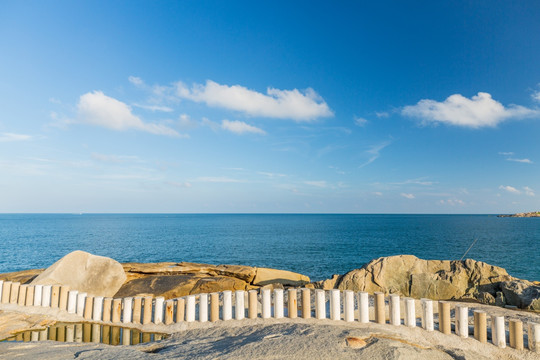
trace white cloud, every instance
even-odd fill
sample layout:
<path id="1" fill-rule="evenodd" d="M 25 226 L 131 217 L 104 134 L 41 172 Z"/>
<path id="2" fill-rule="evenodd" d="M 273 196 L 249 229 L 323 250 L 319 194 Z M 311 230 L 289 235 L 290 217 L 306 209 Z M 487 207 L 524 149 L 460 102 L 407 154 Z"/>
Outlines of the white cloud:
<path id="1" fill-rule="evenodd" d="M 278 173 L 265 172 L 259 171 L 257 174 L 266 176 L 272 178 L 278 178 L 285 177 L 288 175 L 284 174 Z"/>
<path id="2" fill-rule="evenodd" d="M 200 177 L 196 180 L 200 182 L 219 183 L 237 183 L 246 182 L 241 180 L 225 177 Z"/>
<path id="3" fill-rule="evenodd" d="M 171 108 L 166 106 L 156 105 L 147 105 L 134 103 L 133 106 L 144 109 L 149 110 L 153 112 L 157 111 L 164 112 L 172 112 L 175 110 Z"/>
<path id="4" fill-rule="evenodd" d="M 133 84 L 133 85 L 140 86 L 144 85 L 144 81 L 139 77 L 133 76 L 129 76 L 128 78 L 129 82 Z"/>
<path id="5" fill-rule="evenodd" d="M 160 135 L 177 136 L 181 136 L 178 132 L 171 128 L 162 124 L 146 123 L 132 113 L 130 106 L 114 98 L 107 96 L 102 91 L 95 91 L 84 94 L 80 98 L 77 107 L 79 121 L 89 124 L 99 126 L 118 131 L 134 129 Z"/>
<path id="6" fill-rule="evenodd" d="M 192 187 L 192 184 L 188 182 L 181 182 L 169 181 L 164 182 L 168 185 L 179 188 L 188 188 Z"/>
<path id="7" fill-rule="evenodd" d="M 469 99 L 459 94 L 455 94 L 450 96 L 443 102 L 427 99 L 420 100 L 416 105 L 404 107 L 402 111 L 403 115 L 420 118 L 425 123 L 445 123 L 451 125 L 474 128 L 489 127 L 493 127 L 505 120 L 513 118 L 521 118 L 535 116 L 540 116 L 540 111 L 517 105 L 512 105 L 505 107 L 499 102 L 493 99 L 489 93 L 479 92 L 478 94 Z"/>
<path id="8" fill-rule="evenodd" d="M 323 188 L 327 187 L 328 185 L 326 181 L 304 181 L 305 184 L 308 185 L 316 187 Z"/>
<path id="9" fill-rule="evenodd" d="M 504 190 L 511 193 L 516 194 L 520 194 L 521 192 L 517 189 L 515 187 L 509 186 L 505 186 L 501 185 L 500 187 L 499 185 L 499 189 Z"/>
<path id="10" fill-rule="evenodd" d="M 386 147 L 391 144 L 391 141 L 386 141 L 384 142 L 373 146 L 368 150 L 366 152 L 370 157 L 366 162 L 359 166 L 361 168 L 370 164 L 374 161 L 380 157 L 380 152 Z"/>
<path id="11" fill-rule="evenodd" d="M 533 94 L 531 95 L 533 99 L 534 100 L 538 102 L 540 102 L 540 90 L 538 91 L 533 92 Z"/>
<path id="12" fill-rule="evenodd" d="M 92 159 L 102 162 L 109 163 L 117 163 L 115 164 L 123 163 L 131 161 L 138 161 L 138 157 L 137 156 L 115 155 L 111 155 L 96 153 L 92 153 L 91 155 Z"/>
<path id="13" fill-rule="evenodd" d="M 389 112 L 375 112 L 375 115 L 379 118 L 386 118 L 390 116 Z"/>
<path id="14" fill-rule="evenodd" d="M 333 116 L 333 113 L 325 102 L 313 89 L 309 88 L 302 92 L 297 89 L 289 90 L 283 90 L 272 88 L 268 88 L 265 94 L 247 88 L 239 85 L 228 86 L 219 84 L 208 79 L 205 84 L 195 84 L 190 88 L 181 82 L 177 83 L 177 96 L 197 102 L 203 102 L 209 106 L 229 109 L 242 112 L 252 116 L 287 119 L 292 119 L 298 121 L 310 121 L 317 118 Z"/>
<path id="15" fill-rule="evenodd" d="M 514 155 L 514 152 L 500 152 L 498 153 L 499 155 L 510 156 Z"/>
<path id="16" fill-rule="evenodd" d="M 26 141 L 30 140 L 34 137 L 33 136 L 24 134 L 8 133 L 0 133 L 0 142 L 5 142 L 22 141 Z"/>
<path id="17" fill-rule="evenodd" d="M 445 200 L 440 200 L 439 203 L 444 205 L 447 204 L 452 206 L 461 205 L 465 205 L 465 202 L 459 199 L 449 199 Z"/>
<path id="18" fill-rule="evenodd" d="M 267 133 L 261 129 L 241 121 L 235 121 L 223 120 L 221 126 L 222 129 L 232 132 L 236 134 L 240 134 L 251 133 L 264 135 Z"/>
<path id="19" fill-rule="evenodd" d="M 534 190 L 527 186 L 523 187 L 523 189 L 526 195 L 529 196 L 534 197 L 535 195 L 535 194 Z"/>
<path id="20" fill-rule="evenodd" d="M 410 193 L 403 193 L 399 194 L 403 197 L 404 197 L 408 199 L 414 199 L 415 197 L 415 195 Z"/>
<path id="21" fill-rule="evenodd" d="M 511 158 L 507 158 L 508 161 L 510 161 L 522 163 L 532 164 L 533 162 L 529 159 L 525 158 L 523 159 Z"/>
<path id="22" fill-rule="evenodd" d="M 374 195 L 378 196 L 382 196 L 384 194 L 381 192 L 374 192 Z"/>
<path id="23" fill-rule="evenodd" d="M 355 115 L 354 119 L 354 123 L 358 126 L 360 127 L 364 127 L 368 122 L 369 121 L 361 117 L 356 117 Z"/>

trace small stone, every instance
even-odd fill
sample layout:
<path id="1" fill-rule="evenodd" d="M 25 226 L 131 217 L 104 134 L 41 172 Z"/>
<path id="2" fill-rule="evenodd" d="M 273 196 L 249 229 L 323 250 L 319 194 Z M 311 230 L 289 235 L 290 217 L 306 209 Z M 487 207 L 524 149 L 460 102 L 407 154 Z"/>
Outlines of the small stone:
<path id="1" fill-rule="evenodd" d="M 368 344 L 364 339 L 357 337 L 347 337 L 346 340 L 347 346 L 357 349 L 364 348 Z"/>

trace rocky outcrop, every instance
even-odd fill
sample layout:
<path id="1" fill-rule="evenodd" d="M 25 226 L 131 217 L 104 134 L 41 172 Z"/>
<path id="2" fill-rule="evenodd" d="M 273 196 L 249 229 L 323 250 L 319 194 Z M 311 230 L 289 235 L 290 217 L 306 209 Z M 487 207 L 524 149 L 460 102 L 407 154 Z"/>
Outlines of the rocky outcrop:
<path id="1" fill-rule="evenodd" d="M 31 283 L 33 285 L 68 285 L 72 289 L 94 295 L 107 296 L 113 296 L 120 288 L 127 278 L 121 264 L 110 258 L 95 255 L 82 251 L 75 251 L 68 254 L 53 264 L 34 279 Z"/>
<path id="2" fill-rule="evenodd" d="M 137 263 L 129 263 L 123 264 L 127 277 L 127 281 L 117 293 L 117 297 L 127 296 L 146 295 L 162 296 L 168 299 L 192 294 L 216 292 L 226 290 L 249 290 L 269 285 L 278 286 L 301 286 L 309 283 L 309 277 L 301 274 L 283 270 L 253 267 L 238 265 L 215 265 L 184 262 L 180 263 L 167 262 L 151 264 Z"/>
<path id="3" fill-rule="evenodd" d="M 504 215 L 498 215 L 498 217 L 518 217 L 522 218 L 527 217 L 540 217 L 540 211 L 536 211 L 538 212 L 516 213 L 518 214 Z"/>
<path id="4" fill-rule="evenodd" d="M 540 310 L 540 286 L 528 281 L 514 278 L 509 275 L 505 269 L 469 259 L 463 261 L 433 260 L 423 260 L 411 255 L 399 255 L 372 260 L 361 268 L 353 270 L 344 275 L 319 282 L 316 286 L 322 288 L 336 288 L 343 290 L 392 293 L 415 298 L 429 298 L 435 300 L 465 299 L 476 300 L 484 303 L 502 305 L 511 305 L 532 310 Z"/>

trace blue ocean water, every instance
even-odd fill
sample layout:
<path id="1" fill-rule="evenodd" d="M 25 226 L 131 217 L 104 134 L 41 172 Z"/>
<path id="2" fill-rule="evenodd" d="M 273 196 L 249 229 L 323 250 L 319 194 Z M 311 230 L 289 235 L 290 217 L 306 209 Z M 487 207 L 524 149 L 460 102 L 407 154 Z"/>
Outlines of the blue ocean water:
<path id="1" fill-rule="evenodd" d="M 499 218 L 493 215 L 328 215 L 294 214 L 49 214 L 0 214 L 0 273 L 47 267 L 66 254 L 77 249 L 113 258 L 121 262 L 135 262 L 184 261 L 217 264 L 240 264 L 285 269 L 306 274 L 313 280 L 319 280 L 357 268 L 374 258 L 400 254 L 411 254 L 426 259 L 460 259 L 474 240 L 478 239 L 466 257 L 506 268 L 511 275 L 530 280 L 540 280 L 540 218 Z"/>

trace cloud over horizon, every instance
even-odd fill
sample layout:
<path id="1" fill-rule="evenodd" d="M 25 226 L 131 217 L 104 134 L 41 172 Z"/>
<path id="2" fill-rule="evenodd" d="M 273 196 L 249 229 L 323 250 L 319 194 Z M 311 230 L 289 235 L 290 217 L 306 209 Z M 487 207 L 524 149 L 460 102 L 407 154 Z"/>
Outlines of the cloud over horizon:
<path id="1" fill-rule="evenodd" d="M 237 121 L 223 120 L 221 126 L 222 129 L 232 132 L 239 135 L 250 133 L 264 135 L 267 133 L 261 129 L 241 121 Z"/>
<path id="2" fill-rule="evenodd" d="M 21 141 L 25 141 L 30 140 L 34 137 L 33 136 L 24 134 L 20 134 L 5 132 L 1 133 L 0 134 L 0 142 L 6 142 Z"/>
<path id="3" fill-rule="evenodd" d="M 540 110 L 532 109 L 518 105 L 510 105 L 506 107 L 492 98 L 491 94 L 483 92 L 478 92 L 478 94 L 469 99 L 459 94 L 452 95 L 442 102 L 428 99 L 421 100 L 415 105 L 410 105 L 403 108 L 401 113 L 406 116 L 422 119 L 422 124 L 437 123 L 444 123 L 450 125 L 466 127 L 476 129 L 484 127 L 494 127 L 503 121 L 510 119 L 518 119 L 527 117 L 540 116 Z"/>
<path id="4" fill-rule="evenodd" d="M 178 137 L 181 136 L 177 131 L 167 126 L 161 124 L 149 123 L 144 122 L 137 116 L 133 114 L 130 106 L 114 98 L 110 97 L 99 91 L 93 91 L 80 96 L 79 103 L 77 104 L 78 120 L 84 123 L 104 127 L 112 130 L 121 131 L 134 129 L 158 135 L 165 135 Z"/>
<path id="5" fill-rule="evenodd" d="M 290 119 L 300 122 L 309 122 L 321 117 L 331 117 L 333 113 L 325 101 L 311 88 L 301 91 L 297 89 L 289 90 L 282 90 L 269 87 L 265 94 L 252 90 L 240 85 L 223 85 L 208 79 L 205 84 L 193 84 L 190 88 L 181 82 L 177 82 L 177 95 L 182 98 L 204 103 L 209 106 L 223 108 L 241 112 L 251 116 L 258 116 L 271 118 Z"/>

